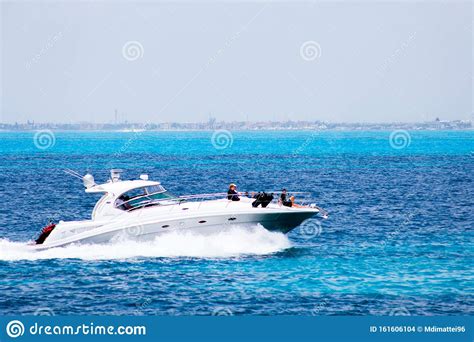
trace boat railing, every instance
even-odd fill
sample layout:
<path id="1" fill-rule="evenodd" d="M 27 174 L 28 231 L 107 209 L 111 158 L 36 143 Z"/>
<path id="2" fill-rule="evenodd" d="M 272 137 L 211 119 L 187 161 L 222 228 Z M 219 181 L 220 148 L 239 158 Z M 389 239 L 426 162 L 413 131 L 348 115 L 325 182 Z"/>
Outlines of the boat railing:
<path id="1" fill-rule="evenodd" d="M 198 194 L 193 195 L 179 196 L 179 198 L 190 199 L 208 198 L 213 197 L 223 197 L 228 198 L 226 197 L 230 195 L 226 192 L 220 192 L 220 193 Z M 237 195 L 241 197 L 254 198 L 253 196 L 265 192 L 265 193 L 274 195 L 274 199 L 278 200 L 278 196 L 282 193 L 279 191 L 246 191 L 244 192 L 238 192 Z M 312 195 L 311 194 L 310 192 L 292 192 L 288 194 L 308 195 Z"/>
<path id="2" fill-rule="evenodd" d="M 324 218 L 328 217 L 329 213 L 325 210 L 315 204 L 315 200 L 312 193 L 308 192 L 303 192 L 297 191 L 295 192 L 287 192 L 287 196 L 298 195 L 298 199 L 295 203 L 297 207 L 307 207 L 311 208 L 318 209 Z M 223 193 L 198 194 L 194 195 L 180 196 L 178 197 L 187 201 L 190 200 L 202 200 L 198 207 L 199 209 L 202 202 L 209 199 L 214 198 L 228 198 L 229 194 L 227 192 Z M 247 191 L 243 192 L 238 192 L 239 196 L 253 199 L 257 199 L 254 196 L 262 193 L 262 191 Z M 281 191 L 265 191 L 265 193 L 274 195 L 272 202 L 281 204 L 280 199 Z M 225 205 L 227 208 L 233 201 L 229 200 Z"/>
<path id="3" fill-rule="evenodd" d="M 204 201 L 212 199 L 227 199 L 229 194 L 226 192 L 221 192 L 217 193 L 211 193 L 187 195 L 158 199 L 151 198 L 147 201 L 143 201 L 132 207 L 125 210 L 128 211 L 133 211 L 142 208 L 159 205 L 160 206 L 168 206 L 171 212 L 176 207 L 186 202 L 200 202 L 197 209 L 199 209 Z M 289 195 L 299 195 L 297 205 L 300 207 L 311 207 L 316 208 L 321 211 L 322 214 L 327 215 L 326 211 L 314 205 L 314 201 L 311 196 L 311 193 L 307 192 L 288 192 Z M 255 191 L 238 192 L 239 197 L 251 198 L 255 198 L 254 196 L 263 192 Z M 279 202 L 281 192 L 265 192 L 274 195 L 272 202 L 275 203 Z M 131 201 L 150 196 L 150 194 L 136 197 L 123 203 L 116 207 L 119 207 Z M 225 202 L 225 207 L 228 207 L 233 201 L 230 200 Z"/>

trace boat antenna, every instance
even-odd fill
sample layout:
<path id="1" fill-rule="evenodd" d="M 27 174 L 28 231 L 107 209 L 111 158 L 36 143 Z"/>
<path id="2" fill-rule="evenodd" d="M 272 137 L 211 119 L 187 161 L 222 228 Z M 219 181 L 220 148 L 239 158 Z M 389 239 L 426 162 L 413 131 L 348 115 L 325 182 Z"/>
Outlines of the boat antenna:
<path id="1" fill-rule="evenodd" d="M 78 178 L 82 180 L 83 176 L 81 175 L 77 172 L 73 170 L 69 169 L 66 169 L 62 171 L 66 172 L 65 173 L 74 177 Z"/>
<path id="2" fill-rule="evenodd" d="M 81 175 L 77 172 L 73 170 L 69 169 L 66 169 L 62 171 L 66 172 L 65 173 L 81 180 L 82 180 L 84 186 L 88 189 L 93 187 L 97 185 L 96 184 L 93 176 L 89 173 L 83 176 Z"/>

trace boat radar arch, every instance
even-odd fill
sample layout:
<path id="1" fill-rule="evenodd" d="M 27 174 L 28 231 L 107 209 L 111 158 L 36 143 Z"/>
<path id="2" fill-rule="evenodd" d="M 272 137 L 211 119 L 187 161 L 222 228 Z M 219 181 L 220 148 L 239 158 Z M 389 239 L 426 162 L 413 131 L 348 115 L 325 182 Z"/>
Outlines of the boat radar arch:
<path id="1" fill-rule="evenodd" d="M 83 176 L 82 181 L 83 179 L 83 183 L 86 189 L 89 189 L 95 186 L 96 184 L 94 178 L 91 174 L 87 173 L 87 174 Z"/>
<path id="2" fill-rule="evenodd" d="M 119 169 L 111 169 L 110 174 L 111 172 L 111 182 L 115 183 L 116 182 L 120 181 L 121 174 L 123 173 L 123 170 Z"/>

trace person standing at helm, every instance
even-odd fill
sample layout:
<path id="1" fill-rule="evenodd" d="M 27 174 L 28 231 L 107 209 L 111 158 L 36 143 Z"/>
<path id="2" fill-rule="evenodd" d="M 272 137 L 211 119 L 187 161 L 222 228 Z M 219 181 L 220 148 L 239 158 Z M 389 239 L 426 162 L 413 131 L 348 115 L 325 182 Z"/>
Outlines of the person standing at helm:
<path id="1" fill-rule="evenodd" d="M 240 199 L 237 190 L 236 192 L 237 187 L 235 184 L 231 183 L 229 186 L 229 188 L 227 194 L 228 194 L 227 197 L 228 200 L 236 201 L 240 201 Z"/>

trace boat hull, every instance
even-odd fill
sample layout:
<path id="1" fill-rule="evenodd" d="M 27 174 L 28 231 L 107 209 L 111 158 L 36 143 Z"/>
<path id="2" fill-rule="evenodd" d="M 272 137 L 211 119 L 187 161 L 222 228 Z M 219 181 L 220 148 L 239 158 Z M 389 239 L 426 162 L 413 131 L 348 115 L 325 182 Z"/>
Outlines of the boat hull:
<path id="1" fill-rule="evenodd" d="M 192 231 L 197 233 L 206 234 L 225 230 L 237 226 L 244 226 L 260 224 L 269 231 L 287 233 L 318 213 L 315 209 L 287 211 L 255 210 L 254 212 L 217 214 L 213 215 L 199 216 L 190 214 L 186 217 L 174 217 L 158 220 L 141 215 L 136 215 L 124 221 L 103 222 L 86 221 L 71 223 L 59 223 L 56 232 L 42 244 L 32 246 L 37 249 L 44 249 L 58 247 L 74 243 L 105 243 L 116 240 L 127 239 L 142 241 L 153 240 L 160 235 L 172 231 Z M 66 225 L 76 226 L 79 228 L 71 228 L 61 227 L 61 224 Z M 87 230 L 82 227 L 91 226 Z"/>

